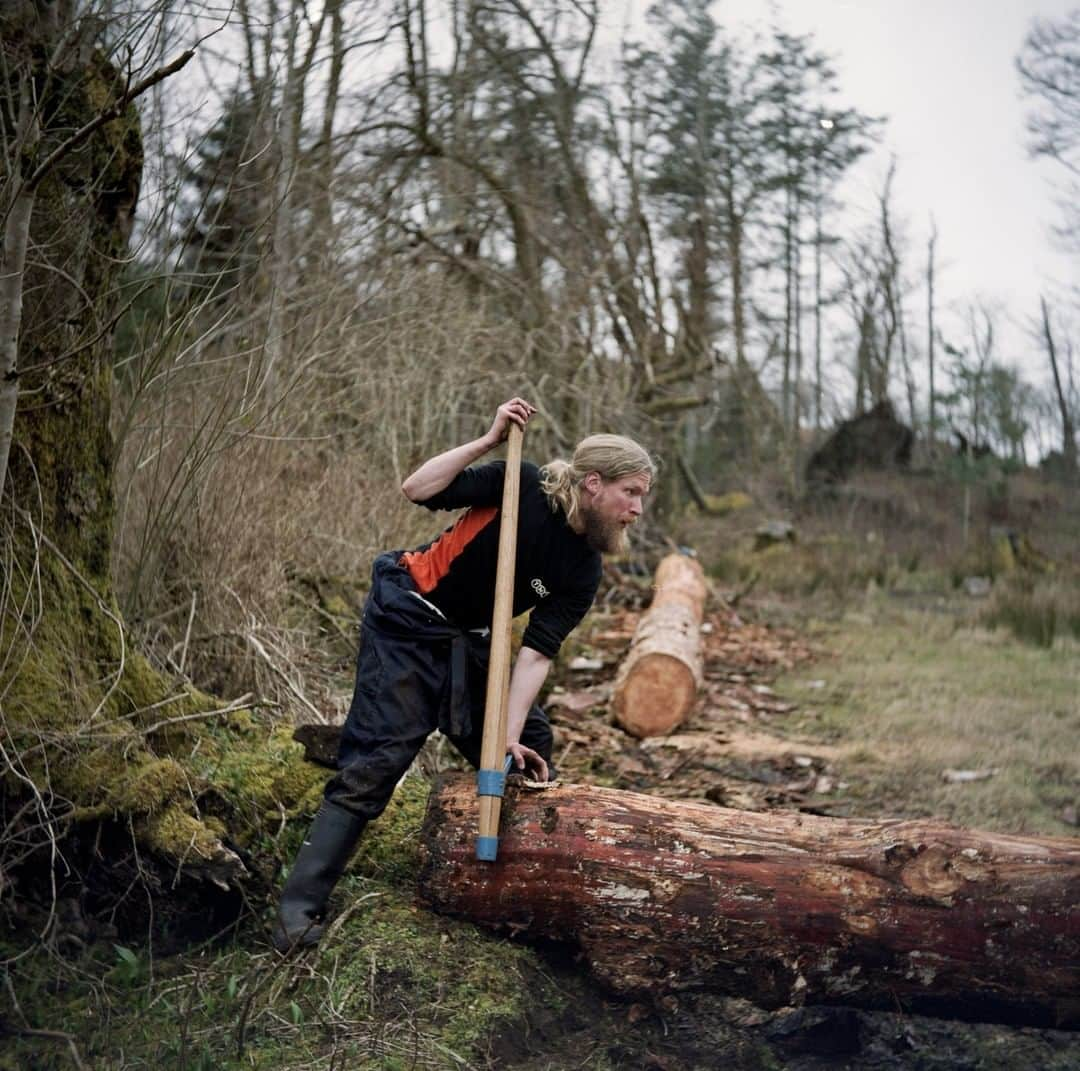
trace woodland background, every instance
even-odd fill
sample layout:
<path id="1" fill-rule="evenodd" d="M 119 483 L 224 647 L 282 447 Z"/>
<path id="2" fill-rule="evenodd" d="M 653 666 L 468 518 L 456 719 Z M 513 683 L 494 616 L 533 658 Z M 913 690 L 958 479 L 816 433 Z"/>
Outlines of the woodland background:
<path id="1" fill-rule="evenodd" d="M 354 1041 L 376 1066 L 481 1066 L 519 1011 L 468 988 L 458 1008 L 436 980 L 439 1032 L 380 1011 L 377 959 L 352 965 L 368 1018 L 334 1034 L 335 1016 L 312 1010 L 325 963 L 304 982 L 249 944 L 324 777 L 290 740 L 294 723 L 340 721 L 348 702 L 356 620 L 373 554 L 432 536 L 397 485 L 425 457 L 481 433 L 499 401 L 520 393 L 539 407 L 525 449 L 536 460 L 566 455 L 583 433 L 614 429 L 650 444 L 662 473 L 632 557 L 611 570 L 597 614 L 634 613 L 647 597 L 647 571 L 673 542 L 697 548 L 724 607 L 715 621 L 755 673 L 799 666 L 803 642 L 848 650 L 869 614 L 878 669 L 948 621 L 938 654 L 960 629 L 1002 627 L 1015 677 L 1056 720 L 1038 760 L 1003 778 L 1016 798 L 922 796 L 940 816 L 1056 833 L 1075 825 L 1076 766 L 1060 759 L 1076 726 L 1076 641 L 1080 636 L 1077 530 L 1077 293 L 1067 279 L 1035 309 L 1007 310 L 970 295 L 940 293 L 937 241 L 914 249 L 893 196 L 894 169 L 883 174 L 873 221 L 852 219 L 843 180 L 889 127 L 851 102 L 813 39 L 783 32 L 740 37 L 702 0 L 655 5 L 645 40 L 599 49 L 597 3 L 571 0 L 239 0 L 229 8 L 132 0 L 14 0 L 0 16 L 3 264 L 0 273 L 0 525 L 1 909 L 5 914 L 6 1030 L 25 1059 L 116 1066 L 257 1064 L 329 1030 L 334 1044 L 288 1057 L 289 1066 L 330 1066 Z M 1030 103 L 1030 147 L 1074 183 L 1080 142 L 1080 14 L 1033 23 L 1010 73 Z M 807 480 L 808 462 L 838 424 L 876 412 L 911 429 L 910 452 L 870 451 L 824 482 Z M 394 902 L 363 925 L 404 934 L 414 923 L 391 830 L 361 861 L 360 895 Z M 582 778 L 649 790 L 647 774 L 604 758 L 621 748 L 606 730 L 563 727 Z M 910 813 L 923 783 L 880 771 L 869 778 L 861 812 Z M 684 794 L 755 806 L 790 805 L 819 783 L 769 799 L 697 779 Z M 873 738 L 872 700 L 839 698 L 818 736 L 837 740 L 860 718 Z M 1021 366 L 996 343 L 1003 316 L 1028 317 L 1031 349 Z M 707 701 L 712 711 L 743 686 L 733 654 Z M 1080 222 L 1067 195 L 1056 241 L 1076 251 Z M 965 309 L 966 332 L 946 338 L 939 327 L 942 303 Z M 541 971 L 523 952 L 477 946 L 468 956 L 515 955 L 510 974 Z M 134 1001 L 145 1024 L 172 1009 L 141 1041 L 117 1009 Z M 197 1005 L 207 1013 L 203 1035 L 168 1028 Z M 644 1013 L 638 1059 L 667 1029 Z M 756 529 L 779 518 L 795 527 L 766 548 Z M 970 652 L 929 670 L 931 683 L 971 660 Z M 806 708 L 817 686 L 793 680 L 790 693 Z M 440 930 L 434 948 L 483 939 Z M 986 733 L 998 710 L 989 699 L 972 737 Z M 557 679 L 552 695 L 580 693 L 581 678 Z M 839 776 L 811 757 L 830 794 Z M 743 695 L 743 723 L 762 709 Z"/>

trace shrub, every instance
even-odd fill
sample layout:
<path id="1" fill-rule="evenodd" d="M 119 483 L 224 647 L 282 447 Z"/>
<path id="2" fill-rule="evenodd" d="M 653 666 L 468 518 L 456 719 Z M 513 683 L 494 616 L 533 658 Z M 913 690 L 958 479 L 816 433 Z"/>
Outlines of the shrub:
<path id="1" fill-rule="evenodd" d="M 1004 626 L 1010 630 L 1017 638 L 1040 647 L 1050 648 L 1058 635 L 1069 635 L 1080 640 L 1080 588 L 1061 580 L 1034 582 L 1024 577 L 1013 582 L 1000 586 L 984 616 L 984 621 L 992 627 Z"/>

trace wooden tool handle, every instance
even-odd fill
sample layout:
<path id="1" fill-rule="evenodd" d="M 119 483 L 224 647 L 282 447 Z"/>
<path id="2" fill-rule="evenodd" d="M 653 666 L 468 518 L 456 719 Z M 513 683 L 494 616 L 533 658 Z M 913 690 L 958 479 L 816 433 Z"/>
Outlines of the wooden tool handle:
<path id="1" fill-rule="evenodd" d="M 513 602 L 523 431 L 517 424 L 510 424 L 496 570 L 496 579 L 481 755 L 481 772 L 503 771 L 506 743 L 508 712 L 507 708 Z M 479 824 L 481 841 L 497 837 L 502 795 L 481 794 L 480 799 Z M 478 845 L 478 856 L 486 857 Z"/>

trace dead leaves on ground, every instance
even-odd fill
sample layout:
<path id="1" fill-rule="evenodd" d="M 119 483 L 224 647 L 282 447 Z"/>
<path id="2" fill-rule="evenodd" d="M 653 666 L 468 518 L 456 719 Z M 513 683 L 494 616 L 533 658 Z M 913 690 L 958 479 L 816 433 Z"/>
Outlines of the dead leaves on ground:
<path id="1" fill-rule="evenodd" d="M 728 806 L 757 810 L 783 806 L 810 806 L 809 800 L 832 792 L 838 785 L 827 751 L 783 739 L 783 722 L 797 707 L 776 694 L 770 684 L 778 674 L 812 660 L 815 652 L 795 632 L 745 620 L 728 607 L 707 614 L 702 630 L 706 679 L 693 713 L 676 733 L 638 741 L 613 724 L 608 707 L 615 673 L 632 640 L 641 611 L 622 607 L 593 615 L 581 636 L 585 652 L 566 663 L 546 703 L 556 732 L 555 761 L 561 778 L 628 789 L 674 798 L 706 800 Z"/>

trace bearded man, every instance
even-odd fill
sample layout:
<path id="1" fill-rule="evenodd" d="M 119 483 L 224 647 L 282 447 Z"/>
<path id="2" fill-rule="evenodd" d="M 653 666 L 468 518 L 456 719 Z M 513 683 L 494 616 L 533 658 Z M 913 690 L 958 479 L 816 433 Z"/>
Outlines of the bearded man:
<path id="1" fill-rule="evenodd" d="M 513 422 L 524 428 L 536 409 L 518 397 L 499 408 L 487 434 L 428 460 L 405 480 L 401 490 L 412 501 L 433 510 L 466 510 L 437 539 L 412 551 L 393 550 L 377 557 L 363 614 L 355 693 L 339 744 L 338 771 L 326 786 L 323 802 L 283 888 L 272 938 L 278 950 L 315 944 L 321 936 L 326 903 L 366 824 L 382 813 L 397 784 L 432 731 L 439 728 L 475 768 L 479 763 L 505 463 L 472 464 L 503 442 Z M 549 779 L 553 738 L 549 721 L 535 701 L 561 644 L 590 608 L 601 577 L 601 555 L 624 549 L 627 529 L 639 519 L 656 470 L 652 459 L 639 444 L 622 436 L 602 434 L 583 439 L 568 462 L 556 459 L 542 468 L 522 462 L 513 605 L 514 615 L 532 611 L 510 678 L 506 750 L 516 768 L 543 782 Z"/>

